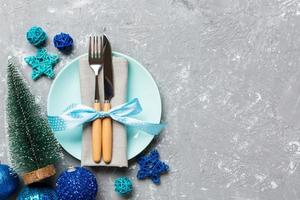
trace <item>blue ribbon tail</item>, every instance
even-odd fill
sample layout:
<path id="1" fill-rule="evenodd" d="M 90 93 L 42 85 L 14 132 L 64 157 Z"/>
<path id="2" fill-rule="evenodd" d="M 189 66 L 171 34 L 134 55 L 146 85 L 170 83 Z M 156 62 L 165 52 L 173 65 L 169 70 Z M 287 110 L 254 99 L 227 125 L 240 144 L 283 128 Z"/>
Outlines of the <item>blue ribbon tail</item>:
<path id="1" fill-rule="evenodd" d="M 129 127 L 140 130 L 152 135 L 158 135 L 165 126 L 165 124 L 159 124 L 146 122 L 144 121 L 129 117 L 125 117 L 123 116 L 121 117 L 117 115 L 113 115 L 112 113 L 111 117 L 112 119 Z"/>
<path id="2" fill-rule="evenodd" d="M 56 132 L 57 131 L 62 131 L 66 130 L 66 124 L 65 122 L 61 117 L 57 116 L 48 116 L 48 122 L 52 130 L 52 131 Z"/>
<path id="3" fill-rule="evenodd" d="M 161 131 L 165 128 L 166 125 L 162 123 L 160 124 L 156 124 L 143 122 L 145 123 L 142 125 L 137 126 L 133 125 L 126 125 L 131 128 L 140 130 L 145 132 L 151 135 L 155 135 L 153 136 L 159 135 Z"/>

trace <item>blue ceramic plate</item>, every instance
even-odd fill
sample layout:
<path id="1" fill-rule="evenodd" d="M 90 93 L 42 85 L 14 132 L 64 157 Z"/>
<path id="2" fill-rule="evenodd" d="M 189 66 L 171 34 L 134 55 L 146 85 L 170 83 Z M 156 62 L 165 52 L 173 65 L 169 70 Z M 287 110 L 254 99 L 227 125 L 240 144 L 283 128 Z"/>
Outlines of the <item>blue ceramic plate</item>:
<path id="1" fill-rule="evenodd" d="M 150 73 L 138 62 L 134 59 L 126 55 L 117 52 L 113 52 L 114 56 L 122 57 L 127 59 L 129 63 L 128 88 L 127 101 L 135 98 L 139 99 L 143 109 L 143 112 L 136 116 L 136 118 L 150 122 L 159 123 L 161 118 L 161 100 L 158 88 Z M 83 56 L 87 56 L 87 53 L 75 59 L 64 67 L 57 76 L 52 85 L 48 97 L 47 111 L 49 115 L 58 115 L 69 105 L 73 103 L 81 103 L 80 92 L 79 67 L 79 59 Z M 55 135 L 61 145 L 66 151 L 79 160 L 81 159 L 81 143 L 82 127 L 55 133 Z M 136 130 L 128 129 L 127 133 L 128 143 L 128 160 L 134 157 L 144 150 L 152 140 L 153 136 L 144 133 Z"/>

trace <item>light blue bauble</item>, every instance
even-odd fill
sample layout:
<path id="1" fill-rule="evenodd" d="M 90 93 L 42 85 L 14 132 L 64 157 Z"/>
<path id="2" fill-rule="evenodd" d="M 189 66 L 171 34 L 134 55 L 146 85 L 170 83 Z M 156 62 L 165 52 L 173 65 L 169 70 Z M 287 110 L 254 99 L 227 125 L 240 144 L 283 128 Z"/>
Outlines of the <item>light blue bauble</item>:
<path id="1" fill-rule="evenodd" d="M 0 200 L 4 200 L 8 198 L 13 194 L 15 193 L 18 187 L 19 183 L 19 179 L 17 174 L 13 170 L 13 169 L 6 165 L 2 164 L 0 164 Z"/>
<path id="2" fill-rule="evenodd" d="M 48 36 L 47 35 L 43 29 L 40 27 L 34 26 L 32 27 L 27 31 L 26 36 L 27 40 L 33 45 L 37 47 L 38 47 L 42 46 L 45 42 Z"/>
<path id="3" fill-rule="evenodd" d="M 56 194 L 55 190 L 54 190 L 49 187 L 43 187 L 27 186 L 21 191 L 17 199 L 18 200 L 58 200 L 57 194 Z"/>
<path id="4" fill-rule="evenodd" d="M 125 177 L 119 177 L 121 178 L 117 178 L 114 183 L 115 189 L 115 190 L 118 194 L 123 196 L 125 195 L 129 195 L 132 191 L 132 182 L 129 178 Z"/>

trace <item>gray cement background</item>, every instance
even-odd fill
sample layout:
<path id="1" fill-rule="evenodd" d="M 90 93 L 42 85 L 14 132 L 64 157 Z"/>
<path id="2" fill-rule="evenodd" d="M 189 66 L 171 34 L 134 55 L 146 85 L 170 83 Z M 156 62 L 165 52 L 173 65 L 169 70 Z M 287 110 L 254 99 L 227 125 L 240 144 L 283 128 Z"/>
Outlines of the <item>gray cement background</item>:
<path id="1" fill-rule="evenodd" d="M 120 199 L 113 190 L 113 178 L 123 175 L 131 177 L 134 182 L 134 192 L 130 199 L 140 199 L 235 200 L 300 200 L 300 103 L 300 0 L 122 0 L 47 0 L 0 0 L 0 82 L 0 99 L 0 160 L 4 163 L 8 163 L 7 140 L 5 134 L 5 109 L 4 98 L 6 91 L 5 67 L 9 55 L 17 56 L 21 62 L 24 57 L 35 53 L 35 49 L 25 39 L 25 32 L 33 25 L 42 26 L 52 38 L 58 32 L 68 32 L 75 38 L 76 48 L 70 56 L 61 55 L 61 61 L 55 69 L 56 73 L 67 63 L 77 56 L 85 53 L 87 48 L 86 39 L 90 33 L 104 33 L 109 36 L 114 50 L 130 55 L 140 61 L 152 74 L 158 83 L 163 100 L 163 120 L 168 123 L 168 127 L 152 145 L 158 149 L 162 157 L 171 167 L 170 173 L 162 177 L 162 185 L 156 186 L 149 181 L 139 181 L 135 178 L 138 168 L 133 160 L 128 170 L 108 169 L 93 170 L 97 175 L 100 190 L 98 199 Z M 48 91 L 52 82 L 45 77 L 35 82 L 30 80 L 31 69 L 23 63 L 22 70 L 39 102 L 45 111 Z M 79 162 L 65 153 L 65 158 L 59 166 L 59 172 L 72 165 L 79 165 Z M 50 43 L 46 48 L 53 53 L 58 53 Z"/>

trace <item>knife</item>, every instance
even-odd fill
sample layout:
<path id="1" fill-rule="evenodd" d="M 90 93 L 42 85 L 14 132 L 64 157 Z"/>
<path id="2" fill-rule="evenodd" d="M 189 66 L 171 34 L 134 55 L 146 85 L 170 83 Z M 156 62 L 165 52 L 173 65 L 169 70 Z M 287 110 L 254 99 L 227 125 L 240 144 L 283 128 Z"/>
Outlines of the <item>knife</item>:
<path id="1" fill-rule="evenodd" d="M 104 76 L 103 74 L 104 80 L 104 98 L 103 111 L 108 111 L 112 108 L 110 102 L 114 95 L 114 90 L 113 73 L 112 56 L 112 52 L 111 47 L 109 41 L 105 35 L 103 36 L 104 52 L 104 60 L 103 64 L 104 64 L 103 70 Z M 110 163 L 112 158 L 112 142 L 113 138 L 112 129 L 112 122 L 111 118 L 104 118 L 102 122 L 102 147 L 103 159 L 106 164 Z"/>

